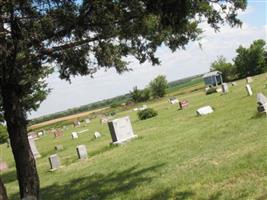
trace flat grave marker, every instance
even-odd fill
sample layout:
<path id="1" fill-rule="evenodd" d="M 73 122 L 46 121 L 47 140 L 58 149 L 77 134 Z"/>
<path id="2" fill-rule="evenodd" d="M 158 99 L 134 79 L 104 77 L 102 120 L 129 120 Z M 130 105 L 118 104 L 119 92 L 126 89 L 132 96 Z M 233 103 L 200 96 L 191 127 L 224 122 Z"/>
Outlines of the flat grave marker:
<path id="1" fill-rule="evenodd" d="M 200 108 L 196 111 L 197 113 L 197 115 L 201 116 L 209 114 L 213 112 L 214 112 L 214 111 L 211 106 L 205 106 Z"/>

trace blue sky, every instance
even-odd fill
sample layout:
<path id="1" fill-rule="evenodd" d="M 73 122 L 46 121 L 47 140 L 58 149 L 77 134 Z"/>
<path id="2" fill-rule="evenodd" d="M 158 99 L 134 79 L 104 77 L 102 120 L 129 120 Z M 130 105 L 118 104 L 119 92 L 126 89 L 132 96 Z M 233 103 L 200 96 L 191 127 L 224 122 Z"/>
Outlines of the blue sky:
<path id="1" fill-rule="evenodd" d="M 78 77 L 72 80 L 72 84 L 59 79 L 57 73 L 50 76 L 47 81 L 52 91 L 36 112 L 31 113 L 30 118 L 36 117 L 91 103 L 100 100 L 127 93 L 135 86 L 143 88 L 154 78 L 160 74 L 166 75 L 168 81 L 176 80 L 182 78 L 209 71 L 210 63 L 214 61 L 219 55 L 224 55 L 230 62 L 236 54 L 235 50 L 239 45 L 248 46 L 252 41 L 260 38 L 267 40 L 267 0 L 249 0 L 247 10 L 239 14 L 243 22 L 242 28 L 231 28 L 227 26 L 222 27 L 220 32 L 216 33 L 204 23 L 202 26 L 204 30 L 203 39 L 201 40 L 202 48 L 200 48 L 198 42 L 189 44 L 185 50 L 176 51 L 175 53 L 171 53 L 168 49 L 163 47 L 159 49 L 158 54 L 161 60 L 161 66 L 153 66 L 149 63 L 145 63 L 141 65 L 134 61 L 130 65 L 133 71 L 119 75 L 113 70 L 106 71 L 100 70 L 93 79 L 89 77 Z"/>

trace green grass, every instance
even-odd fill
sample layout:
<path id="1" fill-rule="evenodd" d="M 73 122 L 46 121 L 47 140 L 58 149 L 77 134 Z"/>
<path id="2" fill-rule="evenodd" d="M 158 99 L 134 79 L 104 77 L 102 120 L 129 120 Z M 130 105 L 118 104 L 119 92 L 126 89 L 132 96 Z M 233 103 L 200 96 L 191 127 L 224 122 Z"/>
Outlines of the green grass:
<path id="1" fill-rule="evenodd" d="M 178 110 L 178 105 L 170 105 L 166 98 L 149 103 L 148 106 L 158 111 L 157 117 L 142 121 L 138 120 L 136 112 L 128 111 L 117 113 L 116 117 L 129 115 L 135 132 L 140 137 L 124 145 L 113 147 L 109 145 L 111 138 L 107 126 L 100 124 L 99 119 L 94 119 L 88 126 L 77 128 L 77 130 L 90 129 L 81 135 L 78 140 L 71 140 L 71 133 L 74 129 L 71 125 L 62 138 L 54 139 L 53 135 L 47 135 L 36 141 L 39 150 L 42 155 L 37 161 L 38 171 L 40 176 L 42 200 L 59 200 L 66 199 L 74 200 L 119 199 L 123 200 L 134 199 L 152 200 L 157 199 L 194 199 L 198 200 L 205 199 L 224 199 L 228 200 L 235 199 L 267 199 L 267 118 L 258 116 L 256 112 L 256 92 L 262 92 L 267 96 L 267 88 L 265 90 L 266 74 L 254 77 L 252 85 L 254 92 L 254 96 L 248 97 L 245 90 L 245 80 L 238 81 L 238 86 L 230 87 L 230 93 L 225 95 L 219 94 L 205 95 L 203 90 L 197 90 L 193 91 L 191 87 L 176 91 L 167 96 L 178 95 L 178 99 L 185 99 L 189 101 L 189 108 L 182 110 Z M 8 162 L 10 169 L 1 175 L 9 193 L 10 199 L 18 199 L 18 189 L 14 165 L 11 154 L 11 149 L 1 144 L 2 158 Z M 55 153 L 54 144 L 64 144 L 64 151 L 57 152 L 64 167 L 54 172 L 49 172 L 48 155 Z M 90 157 L 84 161 L 78 161 L 75 148 L 79 143 L 87 146 Z M 215 107 L 215 112 L 207 116 L 197 117 L 195 112 L 199 107 L 209 105 Z M 103 137 L 93 141 L 93 135 L 96 130 L 102 133 Z M 202 82 L 197 87 L 203 86 Z"/>

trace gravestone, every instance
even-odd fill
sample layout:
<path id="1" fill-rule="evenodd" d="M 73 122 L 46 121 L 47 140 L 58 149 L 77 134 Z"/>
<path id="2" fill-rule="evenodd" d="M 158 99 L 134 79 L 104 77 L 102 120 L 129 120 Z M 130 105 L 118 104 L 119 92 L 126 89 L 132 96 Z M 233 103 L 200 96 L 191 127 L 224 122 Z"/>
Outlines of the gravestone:
<path id="1" fill-rule="evenodd" d="M 100 133 L 96 131 L 94 134 L 95 138 L 100 138 L 101 136 L 101 134 Z"/>
<path id="2" fill-rule="evenodd" d="M 172 96 L 169 100 L 170 103 L 173 104 L 177 104 L 179 102 L 177 98 L 173 97 Z"/>
<path id="3" fill-rule="evenodd" d="M 105 116 L 103 117 L 102 117 L 100 121 L 101 121 L 101 124 L 107 124 L 110 119 L 111 118 Z"/>
<path id="4" fill-rule="evenodd" d="M 79 159 L 86 159 L 88 156 L 87 150 L 85 145 L 78 145 L 76 148 L 77 154 Z"/>
<path id="5" fill-rule="evenodd" d="M 214 112 L 211 106 L 205 106 L 200 108 L 196 111 L 197 113 L 197 115 L 202 116 L 202 115 L 206 115 L 211 113 Z"/>
<path id="6" fill-rule="evenodd" d="M 112 139 L 112 143 L 115 144 L 120 144 L 129 140 L 137 137 L 137 135 L 134 135 L 134 134 L 130 120 L 130 119 L 128 116 L 126 117 L 115 119 L 109 122 L 108 125 Z"/>
<path id="7" fill-rule="evenodd" d="M 248 83 L 254 82 L 253 81 L 252 77 L 247 77 L 246 80 L 247 84 Z"/>
<path id="8" fill-rule="evenodd" d="M 72 139 L 78 139 L 78 133 L 76 132 L 72 132 Z"/>
<path id="9" fill-rule="evenodd" d="M 188 107 L 189 104 L 188 101 L 184 100 L 180 100 L 182 101 L 179 101 L 179 106 L 181 110 L 184 108 Z"/>
<path id="10" fill-rule="evenodd" d="M 48 160 L 49 159 L 50 166 L 50 170 L 53 171 L 59 168 L 60 168 L 60 164 L 61 166 L 59 158 L 57 155 L 58 154 L 54 154 L 50 156 L 49 156 Z"/>
<path id="11" fill-rule="evenodd" d="M 252 96 L 253 94 L 251 86 L 248 84 L 246 84 L 246 89 L 248 96 Z"/>
<path id="12" fill-rule="evenodd" d="M 79 127 L 80 125 L 80 124 L 79 120 L 75 120 L 73 123 L 74 127 Z"/>
<path id="13" fill-rule="evenodd" d="M 54 131 L 54 134 L 55 138 L 62 137 L 63 135 L 63 131 L 62 131 L 59 129 L 58 129 Z"/>
<path id="14" fill-rule="evenodd" d="M 1 160 L 0 161 L 0 172 L 2 172 L 8 169 L 8 164 L 5 162 Z"/>
<path id="15" fill-rule="evenodd" d="M 32 153 L 35 159 L 41 157 L 41 156 L 37 149 L 34 139 L 30 137 L 28 137 L 28 139 Z"/>
<path id="16" fill-rule="evenodd" d="M 222 83 L 222 92 L 225 94 L 229 92 L 228 84 L 226 83 Z"/>
<path id="17" fill-rule="evenodd" d="M 258 93 L 257 96 L 257 106 L 258 104 L 257 108 L 258 112 L 263 113 L 265 112 L 267 115 L 267 100 L 266 95 L 265 97 L 262 93 Z"/>
<path id="18" fill-rule="evenodd" d="M 59 151 L 64 149 L 63 145 L 61 144 L 59 144 L 55 146 L 55 150 Z"/>
<path id="19" fill-rule="evenodd" d="M 92 121 L 88 118 L 86 120 L 85 118 L 85 123 L 88 124 Z"/>

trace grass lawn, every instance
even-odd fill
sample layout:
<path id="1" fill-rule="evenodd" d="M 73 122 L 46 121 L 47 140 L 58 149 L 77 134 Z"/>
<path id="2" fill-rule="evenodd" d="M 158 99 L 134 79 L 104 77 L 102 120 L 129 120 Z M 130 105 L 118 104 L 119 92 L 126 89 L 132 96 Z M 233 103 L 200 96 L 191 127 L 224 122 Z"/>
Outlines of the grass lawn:
<path id="1" fill-rule="evenodd" d="M 171 105 L 166 98 L 148 103 L 148 106 L 157 110 L 159 115 L 154 118 L 142 121 L 138 120 L 136 113 L 130 110 L 119 113 L 114 117 L 129 115 L 135 132 L 140 137 L 126 144 L 114 147 L 109 146 L 111 139 L 107 125 L 100 124 L 100 120 L 96 118 L 90 124 L 74 129 L 77 131 L 85 129 L 90 131 L 81 134 L 78 140 L 71 140 L 72 125 L 64 133 L 64 137 L 55 139 L 53 135 L 46 135 L 36 141 L 38 149 L 42 156 L 37 162 L 41 185 L 41 195 L 43 200 L 86 200 L 119 199 L 123 200 L 134 199 L 153 200 L 164 199 L 194 199 L 198 200 L 205 199 L 255 199 L 262 200 L 267 199 L 267 118 L 258 116 L 256 110 L 256 93 L 261 92 L 267 95 L 265 87 L 267 73 L 253 78 L 255 80 L 251 84 L 254 92 L 254 96 L 247 96 L 245 88 L 245 80 L 238 81 L 238 86 L 229 86 L 230 92 L 225 95 L 219 94 L 205 95 L 203 90 L 192 90 L 192 88 L 186 88 L 189 92 L 178 90 L 172 92 L 169 96 L 178 95 L 178 99 L 185 99 L 189 101 L 189 108 L 182 110 L 178 110 L 178 105 Z M 10 199 L 18 199 L 18 185 L 16 179 L 14 163 L 10 148 L 5 145 L 1 145 L 1 156 L 10 166 L 9 170 L 1 175 L 6 186 Z M 64 167 L 54 172 L 49 172 L 48 156 L 55 153 L 54 146 L 57 144 L 63 144 L 64 150 L 57 152 Z M 75 148 L 79 144 L 86 144 L 90 157 L 84 161 L 78 161 Z M 207 116 L 197 117 L 195 112 L 199 107 L 209 105 L 215 108 L 215 112 Z M 102 132 L 102 137 L 94 141 L 93 136 L 95 131 Z"/>

